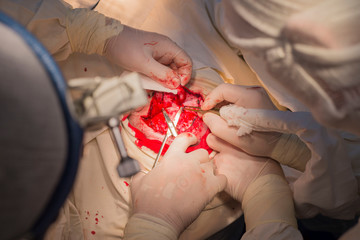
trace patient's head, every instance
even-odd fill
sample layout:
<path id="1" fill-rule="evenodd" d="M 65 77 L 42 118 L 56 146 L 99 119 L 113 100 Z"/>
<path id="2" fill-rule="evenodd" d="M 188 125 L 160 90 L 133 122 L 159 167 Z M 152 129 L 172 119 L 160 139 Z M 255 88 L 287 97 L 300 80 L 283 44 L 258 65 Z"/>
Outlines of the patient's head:
<path id="1" fill-rule="evenodd" d="M 135 143 L 138 147 L 146 147 L 158 154 L 160 147 L 168 128 L 162 112 L 163 107 L 173 121 L 180 107 L 187 106 L 200 106 L 203 101 L 203 96 L 199 93 L 194 92 L 184 87 L 179 87 L 177 94 L 158 92 L 151 92 L 149 97 L 151 103 L 139 111 L 131 113 L 128 117 L 129 122 L 129 126 L 135 133 L 136 140 Z M 210 154 L 211 150 L 206 143 L 206 138 L 210 131 L 204 123 L 198 113 L 184 109 L 181 114 L 176 127 L 178 133 L 189 132 L 194 134 L 199 140 L 198 144 L 195 145 L 188 148 L 187 152 L 189 152 L 199 148 L 205 148 Z M 173 140 L 173 138 L 168 138 L 167 144 L 165 146 L 162 155 L 164 154 Z"/>

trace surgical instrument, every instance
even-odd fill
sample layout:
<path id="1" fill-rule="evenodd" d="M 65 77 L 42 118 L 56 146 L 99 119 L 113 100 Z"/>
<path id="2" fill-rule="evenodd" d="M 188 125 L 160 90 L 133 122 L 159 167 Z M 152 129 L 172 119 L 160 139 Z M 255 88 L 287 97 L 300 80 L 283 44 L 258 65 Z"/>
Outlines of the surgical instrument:
<path id="1" fill-rule="evenodd" d="M 128 154 L 126 150 L 125 145 L 122 139 L 119 127 L 120 123 L 119 118 L 117 117 L 113 117 L 108 120 L 108 125 L 111 130 L 113 136 L 117 147 L 120 154 L 121 158 L 120 164 L 117 167 L 118 173 L 120 177 L 130 177 L 140 171 L 140 167 L 137 161 L 134 159 L 128 156 Z"/>
<path id="2" fill-rule="evenodd" d="M 175 137 L 179 136 L 178 135 L 175 127 L 173 122 L 172 121 L 169 116 L 164 109 L 163 107 L 162 111 L 165 118 L 165 120 L 168 126 L 168 129 L 170 129 L 171 134 Z"/>
<path id="3" fill-rule="evenodd" d="M 184 106 L 184 110 L 186 110 L 196 112 L 202 114 L 206 114 L 204 113 L 210 112 L 215 114 L 220 115 L 219 110 L 221 109 L 219 108 L 215 108 L 208 110 L 203 110 L 198 106 Z"/>
<path id="4" fill-rule="evenodd" d="M 162 142 L 162 144 L 158 153 L 155 160 L 153 165 L 152 168 L 153 169 L 156 165 L 160 157 L 167 140 L 167 139 L 171 134 L 170 129 L 168 129 L 166 134 L 165 134 L 164 138 Z M 180 116 L 183 110 L 183 107 L 180 107 L 180 108 L 176 114 L 174 120 L 173 124 L 176 126 L 180 118 Z"/>
<path id="5" fill-rule="evenodd" d="M 131 73 L 123 77 L 103 78 L 81 78 L 71 80 L 69 84 L 70 89 L 78 92 L 79 98 L 74 101 L 74 107 L 79 119 L 81 125 L 89 129 L 98 129 L 102 127 L 106 124 L 109 128 L 116 147 L 121 157 L 120 162 L 117 168 L 120 177 L 130 177 L 135 174 L 140 170 L 139 164 L 136 160 L 129 157 L 123 141 L 119 127 L 120 123 L 119 118 L 120 115 L 138 107 L 143 106 L 148 102 L 147 94 L 141 85 L 139 74 L 135 73 Z"/>

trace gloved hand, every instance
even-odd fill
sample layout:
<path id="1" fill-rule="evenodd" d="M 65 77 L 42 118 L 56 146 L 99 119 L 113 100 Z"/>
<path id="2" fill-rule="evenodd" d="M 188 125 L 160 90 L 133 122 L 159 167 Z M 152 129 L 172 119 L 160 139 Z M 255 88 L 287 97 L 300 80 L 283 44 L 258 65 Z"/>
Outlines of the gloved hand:
<path id="1" fill-rule="evenodd" d="M 168 223 L 173 227 L 178 235 L 199 215 L 202 210 L 213 198 L 216 194 L 224 189 L 226 184 L 226 178 L 222 175 L 215 176 L 213 166 L 209 159 L 207 151 L 203 149 L 199 149 L 189 153 L 185 153 L 186 149 L 197 142 L 197 138 L 193 134 L 187 133 L 182 133 L 173 142 L 159 164 L 145 176 L 144 173 L 137 174 L 133 179 L 131 183 L 131 189 L 133 208 L 133 213 L 137 215 L 144 214 L 159 218 Z"/>
<path id="2" fill-rule="evenodd" d="M 214 135 L 252 155 L 259 156 L 270 157 L 279 162 L 288 165 L 302 171 L 304 170 L 306 163 L 310 158 L 310 151 L 306 146 L 296 135 L 291 133 L 283 135 L 283 131 L 276 129 L 265 128 L 260 131 L 256 129 L 246 128 L 248 125 L 239 118 L 234 117 L 234 110 L 236 115 L 242 115 L 246 116 L 250 108 L 257 111 L 263 111 L 263 109 L 270 109 L 279 112 L 273 104 L 263 88 L 259 87 L 252 87 L 227 84 L 222 84 L 216 88 L 206 97 L 202 107 L 203 110 L 209 110 L 217 104 L 224 101 L 234 103 L 234 107 L 223 106 L 220 111 L 221 117 L 211 113 L 207 113 L 203 117 L 204 122 L 210 129 Z M 240 124 L 236 125 L 237 118 L 243 128 L 239 129 Z"/>
<path id="3" fill-rule="evenodd" d="M 110 38 L 107 42 L 105 48 L 105 56 L 113 62 L 129 70 L 140 72 L 150 77 L 164 86 L 173 89 L 177 88 L 180 84 L 184 85 L 190 80 L 192 71 L 192 62 L 189 56 L 177 44 L 167 37 L 156 33 L 143 31 L 126 26 L 125 25 L 123 31 L 117 35 Z"/>
<path id="4" fill-rule="evenodd" d="M 217 137 L 213 134 L 209 134 L 207 138 L 207 144 L 213 149 L 218 152 L 213 159 L 217 173 L 225 175 L 228 181 L 225 191 L 235 199 L 242 203 L 244 193 L 250 184 L 258 178 L 267 174 L 276 174 L 283 176 L 281 168 L 278 163 L 268 158 L 251 156 L 225 141 Z"/>
<path id="5" fill-rule="evenodd" d="M 235 199 L 241 202 L 244 211 L 246 227 L 248 231 L 260 225 L 275 222 L 283 222 L 293 226 L 297 227 L 294 208 L 291 191 L 285 179 L 281 168 L 279 164 L 271 159 L 251 156 L 243 152 L 235 147 L 210 133 L 207 138 L 207 142 L 210 147 L 219 152 L 215 156 L 213 161 L 216 166 L 216 173 L 225 175 L 228 181 L 225 190 L 228 193 Z"/>

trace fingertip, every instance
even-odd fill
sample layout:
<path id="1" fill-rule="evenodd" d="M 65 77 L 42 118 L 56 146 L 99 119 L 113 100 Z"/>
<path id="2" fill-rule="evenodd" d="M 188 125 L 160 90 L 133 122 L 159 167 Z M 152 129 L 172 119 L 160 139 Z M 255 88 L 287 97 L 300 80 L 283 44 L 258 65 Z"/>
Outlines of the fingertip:
<path id="1" fill-rule="evenodd" d="M 178 68 L 177 72 L 181 82 L 181 85 L 185 86 L 190 80 L 192 76 L 192 67 L 191 60 L 185 62 L 187 63 L 183 65 Z"/>
<path id="2" fill-rule="evenodd" d="M 222 149 L 223 145 L 221 144 L 221 140 L 213 134 L 209 134 L 206 139 L 206 142 L 210 148 L 217 152 L 220 152 Z"/>
<path id="3" fill-rule="evenodd" d="M 194 134 L 187 132 L 186 133 L 182 133 L 178 135 L 170 146 L 170 148 L 173 148 L 178 149 L 185 152 L 188 147 L 196 143 L 197 143 L 197 138 Z"/>
<path id="4" fill-rule="evenodd" d="M 193 133 L 189 132 L 185 132 L 180 134 L 179 135 L 178 137 L 195 138 L 196 140 L 196 137 Z"/>
<path id="5" fill-rule="evenodd" d="M 181 78 L 180 82 L 181 80 L 181 85 L 184 86 L 190 81 L 191 77 L 191 72 L 187 74 L 180 74 L 180 80 Z"/>
<path id="6" fill-rule="evenodd" d="M 206 139 L 206 143 L 210 146 L 208 147 L 213 148 L 212 146 L 216 138 L 215 135 L 214 136 L 211 132 L 210 135 L 209 133 Z"/>
<path id="7" fill-rule="evenodd" d="M 169 88 L 171 89 L 175 89 L 179 87 L 181 82 L 181 79 L 175 74 L 173 70 L 172 69 L 170 73 L 169 71 L 166 75 L 165 79 L 163 80 L 164 86 Z"/>
<path id="8" fill-rule="evenodd" d="M 206 97 L 202 105 L 201 104 L 201 109 L 204 110 L 208 110 L 212 108 L 213 106 L 214 108 L 214 104 L 212 104 L 211 100 L 207 97 Z"/>
<path id="9" fill-rule="evenodd" d="M 176 71 L 172 69 L 169 67 L 165 66 L 153 59 L 152 59 L 148 65 L 146 71 L 141 72 L 148 76 L 155 81 L 166 87 L 170 89 L 175 89 L 179 87 L 180 85 L 181 80 L 179 76 L 177 75 Z"/>
<path id="10" fill-rule="evenodd" d="M 215 118 L 220 118 L 219 116 L 213 113 L 207 112 L 209 113 L 205 113 L 203 116 L 203 120 L 206 125 L 211 129 L 213 122 L 217 119 Z"/>
<path id="11" fill-rule="evenodd" d="M 202 118 L 202 119 L 206 125 L 208 125 L 209 119 L 209 117 L 210 113 L 205 113 Z"/>

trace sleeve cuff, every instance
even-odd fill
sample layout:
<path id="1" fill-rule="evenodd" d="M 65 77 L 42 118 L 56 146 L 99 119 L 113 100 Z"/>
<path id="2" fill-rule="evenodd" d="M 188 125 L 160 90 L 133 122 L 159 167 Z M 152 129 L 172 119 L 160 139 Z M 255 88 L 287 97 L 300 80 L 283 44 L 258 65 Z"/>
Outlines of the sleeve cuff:
<path id="1" fill-rule="evenodd" d="M 259 178 L 249 185 L 246 191 L 242 202 L 247 230 L 248 231 L 260 225 L 277 222 L 280 223 L 285 223 L 294 227 L 297 228 L 297 222 L 295 216 L 294 204 L 292 198 L 292 193 L 286 181 L 281 176 L 274 174 L 269 174 Z"/>
<path id="2" fill-rule="evenodd" d="M 170 224 L 163 220 L 146 214 L 135 213 L 130 219 L 126 226 L 124 240 L 132 240 L 149 239 L 174 240 L 178 239 L 178 235 L 176 231 Z"/>

